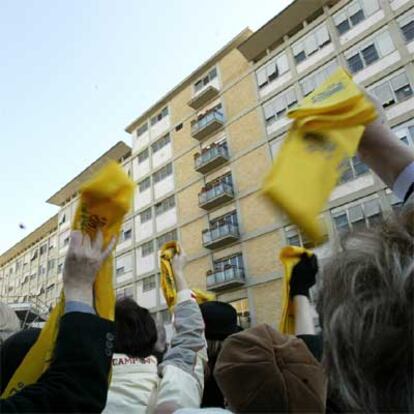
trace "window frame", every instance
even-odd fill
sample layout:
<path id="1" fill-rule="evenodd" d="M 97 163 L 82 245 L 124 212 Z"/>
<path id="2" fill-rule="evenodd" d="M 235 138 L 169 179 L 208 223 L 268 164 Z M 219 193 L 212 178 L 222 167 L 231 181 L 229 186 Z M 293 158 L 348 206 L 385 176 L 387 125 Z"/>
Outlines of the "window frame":
<path id="1" fill-rule="evenodd" d="M 142 279 L 142 292 L 145 293 L 156 289 L 156 279 L 155 275 L 151 275 Z"/>

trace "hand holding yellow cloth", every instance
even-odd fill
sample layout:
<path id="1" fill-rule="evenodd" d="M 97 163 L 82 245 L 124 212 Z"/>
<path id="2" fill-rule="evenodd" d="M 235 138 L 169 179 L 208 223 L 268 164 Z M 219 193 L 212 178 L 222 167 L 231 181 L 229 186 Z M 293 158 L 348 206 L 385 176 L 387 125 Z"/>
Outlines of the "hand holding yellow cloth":
<path id="1" fill-rule="evenodd" d="M 126 175 L 119 164 L 110 162 L 98 172 L 96 176 L 80 188 L 80 200 L 76 211 L 72 228 L 88 234 L 94 238 L 98 229 L 101 229 L 104 237 L 104 245 L 108 244 L 112 238 L 118 236 L 124 216 L 130 208 L 134 188 L 134 184 Z M 36 342 L 31 348 L 9 382 L 1 398 L 6 398 L 28 385 L 35 383 L 41 375 L 48 367 L 52 358 L 59 327 L 59 322 L 64 313 L 65 301 L 62 291 L 59 301 L 52 311 Z M 112 256 L 110 255 L 104 262 L 96 277 L 94 288 L 95 309 L 99 316 L 106 319 L 114 320 L 114 312 L 115 298 L 112 283 Z"/>
<path id="2" fill-rule="evenodd" d="M 314 241 L 318 243 L 322 242 L 325 232 L 321 228 L 318 218 L 339 178 L 343 161 L 355 154 L 366 124 L 374 120 L 378 116 L 375 107 L 353 81 L 348 73 L 340 68 L 319 87 L 288 113 L 289 117 L 295 120 L 263 185 L 263 192 L 277 205 Z"/>
<path id="3" fill-rule="evenodd" d="M 282 314 L 279 326 L 279 332 L 286 334 L 295 334 L 295 319 L 293 303 L 290 297 L 290 282 L 294 266 L 299 262 L 303 253 L 306 253 L 310 258 L 313 254 L 312 252 L 304 248 L 296 246 L 286 246 L 281 251 L 279 257 L 284 267 L 284 274 L 282 290 Z"/>
<path id="4" fill-rule="evenodd" d="M 174 274 L 172 266 L 172 260 L 175 254 L 180 254 L 180 247 L 177 241 L 171 241 L 166 243 L 161 247 L 160 254 L 160 262 L 161 284 L 162 291 L 168 307 L 171 311 L 176 303 L 177 297 L 177 292 Z M 215 296 L 213 293 L 207 292 L 197 288 L 193 288 L 192 291 L 196 300 L 200 304 L 209 301 L 215 300 Z"/>

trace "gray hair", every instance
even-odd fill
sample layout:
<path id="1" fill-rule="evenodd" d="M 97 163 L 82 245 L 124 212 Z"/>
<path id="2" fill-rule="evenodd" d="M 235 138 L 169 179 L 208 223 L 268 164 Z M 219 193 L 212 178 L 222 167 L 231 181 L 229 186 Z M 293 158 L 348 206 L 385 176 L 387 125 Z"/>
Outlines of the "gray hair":
<path id="1" fill-rule="evenodd" d="M 324 352 L 323 361 L 334 392 L 340 396 L 343 404 L 351 411 L 377 412 L 392 411 L 414 412 L 413 384 L 414 360 L 413 356 L 414 290 L 414 209 L 399 216 L 391 218 L 376 227 L 359 233 L 349 235 L 343 242 L 343 251 L 335 255 L 323 268 L 317 307 L 320 316 L 324 341 Z"/>
<path id="2" fill-rule="evenodd" d="M 0 302 L 0 344 L 6 340 L 10 336 L 16 332 L 20 330 L 20 321 L 13 309 L 8 305 L 4 303 Z"/>

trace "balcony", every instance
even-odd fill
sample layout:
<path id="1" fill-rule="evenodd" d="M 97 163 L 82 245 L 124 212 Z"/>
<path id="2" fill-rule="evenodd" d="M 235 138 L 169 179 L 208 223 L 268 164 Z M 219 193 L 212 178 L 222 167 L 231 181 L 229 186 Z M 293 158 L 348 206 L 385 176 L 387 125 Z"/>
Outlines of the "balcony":
<path id="1" fill-rule="evenodd" d="M 219 94 L 219 90 L 215 87 L 211 85 L 210 85 L 196 94 L 188 103 L 189 106 L 196 110 L 200 108 Z"/>
<path id="2" fill-rule="evenodd" d="M 205 150 L 200 153 L 195 154 L 194 158 L 195 166 L 195 170 L 200 173 L 204 174 L 223 164 L 228 161 L 229 157 L 228 150 L 226 145 L 221 145 L 213 144 L 209 149 Z"/>
<path id="3" fill-rule="evenodd" d="M 213 111 L 208 112 L 202 117 L 196 120 L 192 121 L 191 126 L 191 131 L 193 138 L 198 139 L 196 140 L 201 140 L 215 132 L 219 130 L 223 126 L 224 122 L 224 114 L 216 110 L 211 110 Z"/>
<path id="4" fill-rule="evenodd" d="M 202 191 L 199 195 L 199 207 L 208 210 L 214 208 L 219 205 L 224 203 L 234 198 L 234 193 L 232 185 L 223 181 L 210 187 L 205 186 Z"/>
<path id="5" fill-rule="evenodd" d="M 230 223 L 225 223 L 203 231 L 202 236 L 203 246 L 210 249 L 214 249 L 218 247 L 221 247 L 236 241 L 239 239 L 239 233 L 238 226 L 234 224 Z"/>
<path id="6" fill-rule="evenodd" d="M 212 271 L 207 272 L 207 289 L 214 290 L 220 290 L 235 287 L 239 287 L 245 285 L 245 280 L 244 269 L 236 266 L 227 266 L 223 269 Z"/>

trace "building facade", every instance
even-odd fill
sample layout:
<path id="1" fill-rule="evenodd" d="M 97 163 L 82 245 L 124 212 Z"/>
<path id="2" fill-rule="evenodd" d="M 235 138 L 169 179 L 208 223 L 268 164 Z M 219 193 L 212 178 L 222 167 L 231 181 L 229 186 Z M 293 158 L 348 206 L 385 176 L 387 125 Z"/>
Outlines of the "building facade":
<path id="1" fill-rule="evenodd" d="M 288 243 L 312 248 L 310 241 L 269 204 L 260 191 L 263 178 L 268 171 L 289 127 L 286 112 L 316 87 L 340 65 L 349 69 L 355 80 L 376 96 L 384 106 L 388 120 L 399 138 L 407 145 L 414 146 L 414 5 L 412 0 L 355 0 L 351 1 L 297 0 L 254 33 L 246 29 L 238 35 L 126 128 L 131 135 L 131 148 L 120 143 L 48 200 L 61 208 L 51 227 L 40 228 L 0 257 L 0 297 L 16 297 L 21 301 L 35 295 L 51 305 L 60 293 L 63 259 L 68 240 L 70 221 L 76 207 L 78 186 L 107 158 L 119 160 L 136 184 L 133 207 L 125 220 L 113 263 L 118 296 L 131 296 L 168 324 L 169 318 L 160 289 L 158 266 L 158 249 L 166 240 L 179 239 L 189 258 L 186 276 L 191 285 L 216 292 L 219 299 L 230 303 L 237 309 L 242 326 L 266 322 L 276 327 L 280 316 L 282 267 L 278 260 L 278 251 Z M 327 257 L 342 231 L 363 227 L 370 227 L 381 217 L 398 208 L 399 204 L 384 184 L 355 156 L 344 167 L 344 173 L 321 216 L 326 225 L 328 243 L 315 249 L 322 260 Z"/>

